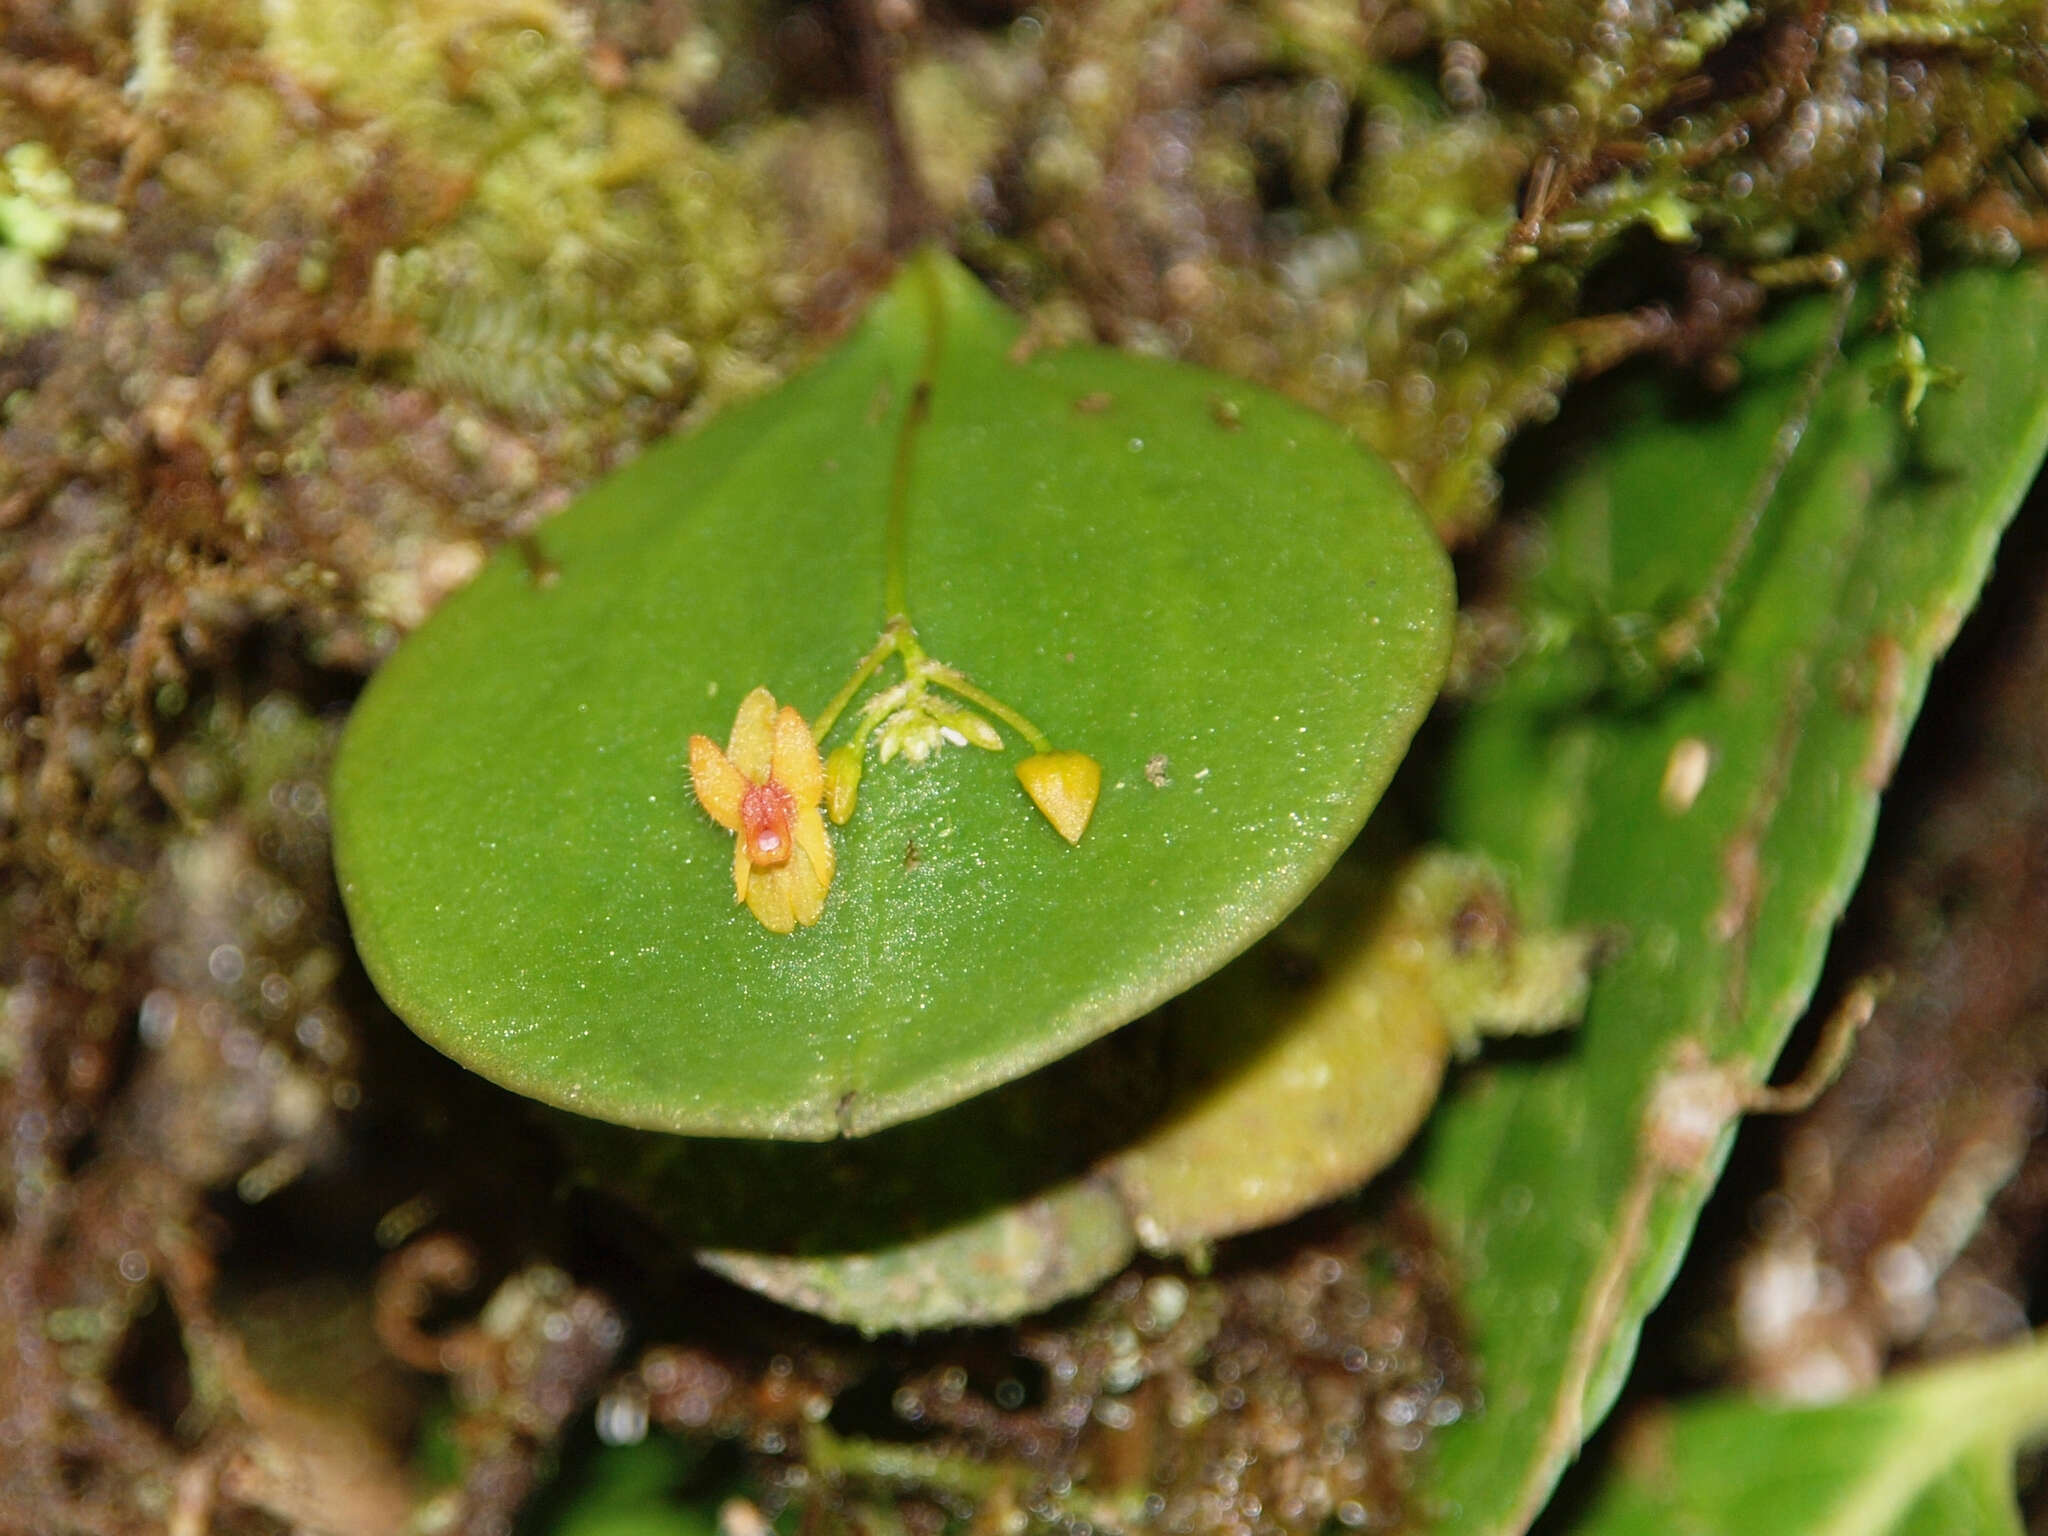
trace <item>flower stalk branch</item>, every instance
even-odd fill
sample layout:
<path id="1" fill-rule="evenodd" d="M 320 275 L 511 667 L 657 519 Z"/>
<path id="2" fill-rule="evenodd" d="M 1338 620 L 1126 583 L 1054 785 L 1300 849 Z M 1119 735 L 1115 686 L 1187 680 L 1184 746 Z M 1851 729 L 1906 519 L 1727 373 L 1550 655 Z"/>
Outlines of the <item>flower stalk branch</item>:
<path id="1" fill-rule="evenodd" d="M 736 833 L 735 893 L 770 931 L 784 933 L 817 920 L 835 865 L 819 807 L 839 826 L 853 816 L 870 742 L 883 765 L 899 757 L 920 766 L 948 745 L 1001 751 L 1005 740 L 991 716 L 1032 747 L 1015 771 L 1026 794 L 1064 840 L 1078 845 L 1100 796 L 1101 766 L 1085 753 L 1059 750 L 1025 715 L 924 650 L 909 614 L 908 523 L 917 441 L 927 421 L 945 337 L 945 307 L 935 260 L 914 257 L 927 313 L 921 368 L 900 422 L 891 466 L 884 538 L 884 623 L 877 640 L 811 723 L 758 687 L 743 701 L 727 752 L 702 735 L 691 740 L 691 774 L 698 800 L 717 823 Z M 903 676 L 860 702 L 848 738 L 820 762 L 819 750 L 891 660 L 901 661 Z"/>

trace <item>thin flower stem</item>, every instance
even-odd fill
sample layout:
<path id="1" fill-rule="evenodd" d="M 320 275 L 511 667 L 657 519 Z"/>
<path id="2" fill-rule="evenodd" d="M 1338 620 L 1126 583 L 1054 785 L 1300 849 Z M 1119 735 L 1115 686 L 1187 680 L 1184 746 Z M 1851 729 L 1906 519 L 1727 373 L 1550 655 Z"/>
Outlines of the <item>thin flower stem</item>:
<path id="1" fill-rule="evenodd" d="M 885 615 L 890 624 L 901 620 L 907 628 L 907 529 L 910 489 L 916 439 L 929 416 L 936 374 L 943 351 L 945 334 L 944 300 L 936 260 L 927 253 L 913 258 L 926 313 L 925 346 L 917 379 L 899 429 L 892 469 L 885 535 Z"/>
<path id="2" fill-rule="evenodd" d="M 950 669 L 934 668 L 925 674 L 931 681 L 995 715 L 1027 740 L 1035 752 L 1048 753 L 1053 750 L 1050 740 L 1022 715 Z"/>
<path id="3" fill-rule="evenodd" d="M 891 624 L 898 632 L 898 649 L 904 660 L 907 681 L 916 678 L 928 664 L 928 658 L 917 638 L 915 630 L 906 617 L 899 615 L 891 620 Z"/>
<path id="4" fill-rule="evenodd" d="M 813 737 L 821 746 L 837 722 L 842 712 L 886 659 L 902 646 L 907 627 L 891 623 L 856 668 L 853 674 L 813 722 Z"/>
<path id="5" fill-rule="evenodd" d="M 887 703 L 881 702 L 887 695 L 878 695 L 863 712 L 853 732 L 852 743 L 858 753 L 865 754 L 869 738 L 880 725 L 901 702 L 896 699 L 889 699 Z"/>
<path id="6" fill-rule="evenodd" d="M 908 517 L 917 439 L 930 414 L 934 386 L 945 343 L 945 309 L 939 268 L 929 255 L 913 258 L 925 311 L 924 349 L 911 396 L 899 425 L 891 471 L 884 535 L 885 578 L 884 595 L 885 623 L 880 637 L 813 723 L 812 736 L 821 745 L 862 690 L 892 655 L 902 659 L 905 679 L 866 702 L 850 744 L 857 753 L 864 753 L 870 735 L 893 710 L 915 706 L 934 683 L 995 716 L 1030 743 L 1035 753 L 1051 753 L 1050 739 L 1026 718 L 949 667 L 932 662 L 920 644 L 908 614 Z"/>

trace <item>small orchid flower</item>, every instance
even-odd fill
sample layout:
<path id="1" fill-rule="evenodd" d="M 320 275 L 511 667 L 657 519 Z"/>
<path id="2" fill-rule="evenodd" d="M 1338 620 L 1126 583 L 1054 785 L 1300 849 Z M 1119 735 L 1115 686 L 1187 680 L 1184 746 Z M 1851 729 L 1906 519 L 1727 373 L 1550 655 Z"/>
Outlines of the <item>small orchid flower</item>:
<path id="1" fill-rule="evenodd" d="M 733 874 L 737 897 L 770 932 L 784 933 L 817 920 L 834 873 L 834 855 L 820 811 L 826 780 L 815 738 L 800 712 L 788 706 L 779 709 L 767 688 L 756 688 L 740 703 L 728 747 L 724 752 L 708 737 L 694 734 L 690 741 L 690 768 L 694 792 L 706 812 L 721 826 L 737 834 Z"/>

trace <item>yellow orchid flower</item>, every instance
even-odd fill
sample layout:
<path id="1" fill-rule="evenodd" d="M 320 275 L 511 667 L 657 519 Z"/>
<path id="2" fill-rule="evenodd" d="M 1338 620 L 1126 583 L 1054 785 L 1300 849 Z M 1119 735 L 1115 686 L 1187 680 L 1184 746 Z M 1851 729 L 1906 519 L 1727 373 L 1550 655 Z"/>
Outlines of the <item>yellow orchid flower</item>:
<path id="1" fill-rule="evenodd" d="M 826 781 L 816 741 L 802 714 L 787 705 L 779 710 L 767 688 L 756 688 L 741 702 L 726 750 L 707 737 L 693 734 L 690 741 L 690 769 L 694 793 L 707 813 L 721 826 L 737 834 L 733 873 L 736 895 L 771 932 L 784 933 L 817 920 L 834 873 L 834 855 L 820 811 Z"/>

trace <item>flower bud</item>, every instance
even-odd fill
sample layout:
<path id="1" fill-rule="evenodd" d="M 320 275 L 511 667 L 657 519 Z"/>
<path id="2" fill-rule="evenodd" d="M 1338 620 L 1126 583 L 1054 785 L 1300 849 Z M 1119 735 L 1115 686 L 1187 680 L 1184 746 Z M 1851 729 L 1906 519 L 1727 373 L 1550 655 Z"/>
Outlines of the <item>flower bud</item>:
<path id="1" fill-rule="evenodd" d="M 1019 763 L 1014 771 L 1029 797 L 1054 828 L 1069 844 L 1078 844 L 1092 816 L 1101 788 L 1101 766 L 1092 758 L 1079 752 L 1058 751 L 1035 754 Z"/>
<path id="2" fill-rule="evenodd" d="M 826 761 L 824 773 L 825 801 L 828 814 L 835 825 L 844 825 L 853 814 L 863 767 L 862 756 L 859 746 L 849 743 L 832 750 Z"/>

